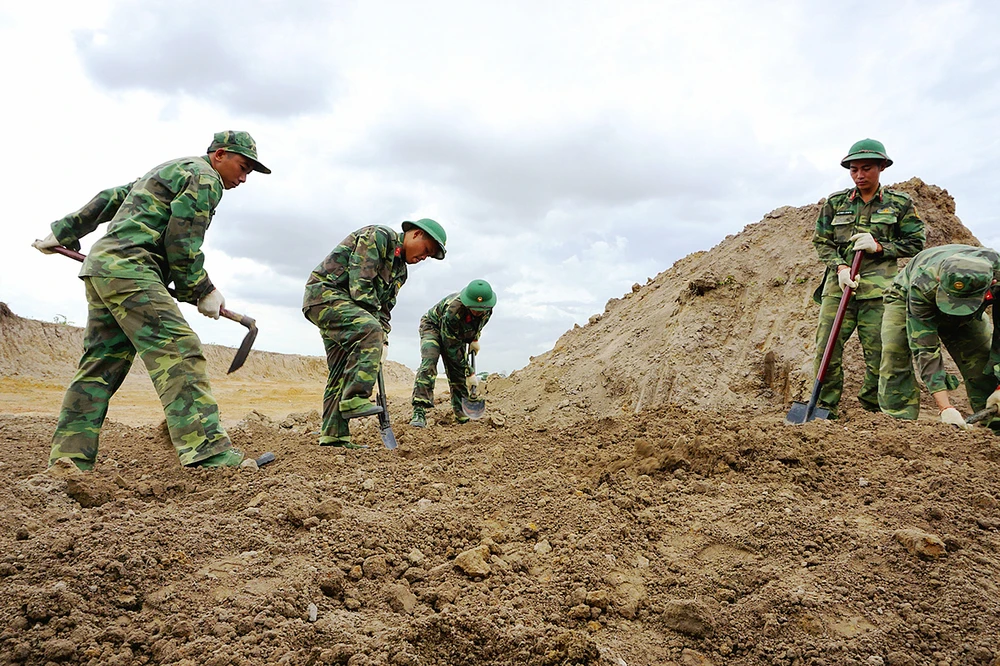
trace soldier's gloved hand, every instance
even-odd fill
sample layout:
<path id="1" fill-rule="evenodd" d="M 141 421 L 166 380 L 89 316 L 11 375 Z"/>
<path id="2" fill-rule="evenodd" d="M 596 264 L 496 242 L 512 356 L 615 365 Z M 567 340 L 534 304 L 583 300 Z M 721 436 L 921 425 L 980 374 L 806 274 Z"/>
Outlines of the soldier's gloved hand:
<path id="1" fill-rule="evenodd" d="M 1000 411 L 1000 387 L 998 387 L 988 398 L 986 402 L 986 408 L 995 407 Z"/>
<path id="2" fill-rule="evenodd" d="M 31 245 L 34 248 L 45 254 L 51 254 L 55 253 L 49 248 L 53 248 L 62 244 L 55 238 L 53 233 L 49 233 L 45 238 L 40 240 L 36 239 Z"/>
<path id="3" fill-rule="evenodd" d="M 470 393 L 477 392 L 480 385 L 480 378 L 474 374 L 467 377 L 466 381 L 466 385 L 467 389 Z"/>
<path id="4" fill-rule="evenodd" d="M 955 407 L 949 407 L 941 411 L 940 417 L 942 422 L 956 426 L 962 429 L 968 429 L 971 427 L 965 421 L 960 412 Z"/>
<path id="5" fill-rule="evenodd" d="M 469 344 L 469 348 L 472 353 L 478 354 L 480 350 L 481 346 L 478 340 L 474 340 Z"/>
<path id="6" fill-rule="evenodd" d="M 219 319 L 220 313 L 220 309 L 225 306 L 225 300 L 221 293 L 218 289 L 215 289 L 201 298 L 198 302 L 197 307 L 200 313 L 208 317 L 215 319 Z"/>
<path id="7" fill-rule="evenodd" d="M 838 282 L 841 289 L 845 290 L 849 287 L 852 289 L 857 289 L 859 282 L 850 278 L 850 267 L 844 267 L 838 271 Z"/>
<path id="8" fill-rule="evenodd" d="M 882 247 L 874 238 L 871 233 L 867 232 L 851 235 L 849 240 L 854 242 L 853 248 L 855 252 L 859 251 L 863 251 L 867 253 L 877 253 L 881 251 Z"/>

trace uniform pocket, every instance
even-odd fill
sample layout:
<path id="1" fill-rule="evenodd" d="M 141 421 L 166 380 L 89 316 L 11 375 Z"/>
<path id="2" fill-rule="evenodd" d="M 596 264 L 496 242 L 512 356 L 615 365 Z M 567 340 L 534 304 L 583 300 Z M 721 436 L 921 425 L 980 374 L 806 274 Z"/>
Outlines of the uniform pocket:
<path id="1" fill-rule="evenodd" d="M 837 214 L 834 218 L 831 223 L 834 241 L 839 245 L 849 243 L 850 236 L 853 235 L 855 227 L 855 217 L 853 214 L 845 215 Z"/>
<path id="2" fill-rule="evenodd" d="M 897 220 L 895 214 L 877 213 L 871 216 L 870 223 L 870 231 L 875 239 L 881 241 L 894 239 L 896 234 Z"/>

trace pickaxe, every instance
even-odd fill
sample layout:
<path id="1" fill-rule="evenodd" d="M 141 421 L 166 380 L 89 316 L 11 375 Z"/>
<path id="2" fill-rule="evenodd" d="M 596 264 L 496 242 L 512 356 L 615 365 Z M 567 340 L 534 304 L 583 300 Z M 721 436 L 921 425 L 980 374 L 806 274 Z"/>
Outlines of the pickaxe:
<path id="1" fill-rule="evenodd" d="M 232 373 L 242 367 L 247 358 L 258 333 L 254 318 L 221 308 L 220 315 L 243 325 L 248 331 L 236 353 L 226 374 Z M 56 246 L 48 249 L 54 252 L 58 253 L 78 261 L 83 262 L 86 256 L 81 253 L 62 246 Z M 176 298 L 176 292 L 168 286 L 167 291 Z"/>

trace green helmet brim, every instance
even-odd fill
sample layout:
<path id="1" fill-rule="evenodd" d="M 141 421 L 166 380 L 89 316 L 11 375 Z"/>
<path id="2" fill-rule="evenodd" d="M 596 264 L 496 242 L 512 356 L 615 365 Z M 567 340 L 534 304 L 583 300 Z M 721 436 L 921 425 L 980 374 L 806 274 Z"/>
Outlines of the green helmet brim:
<path id="1" fill-rule="evenodd" d="M 887 168 L 893 164 L 893 161 L 883 153 L 863 151 L 850 154 L 841 160 L 841 166 L 845 168 L 850 168 L 850 162 L 858 160 L 880 160 L 884 161 L 883 168 Z"/>

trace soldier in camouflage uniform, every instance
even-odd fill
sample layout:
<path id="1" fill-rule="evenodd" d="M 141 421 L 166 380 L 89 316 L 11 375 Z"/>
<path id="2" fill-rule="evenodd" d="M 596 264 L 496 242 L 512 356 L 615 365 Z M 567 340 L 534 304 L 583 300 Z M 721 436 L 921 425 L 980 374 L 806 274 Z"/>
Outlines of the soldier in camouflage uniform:
<path id="1" fill-rule="evenodd" d="M 916 419 L 919 414 L 919 390 L 915 379 L 912 360 L 915 359 L 918 372 L 940 411 L 941 421 L 963 428 L 967 427 L 963 417 L 950 403 L 948 391 L 959 387 L 958 379 L 945 371 L 941 349 L 942 342 L 957 365 L 965 381 L 967 395 L 974 411 L 1000 403 L 1000 391 L 996 388 L 1000 375 L 1000 331 L 995 331 L 985 313 L 986 307 L 993 302 L 993 291 L 989 288 L 1000 279 L 1000 254 L 991 249 L 964 245 L 944 245 L 922 251 L 897 276 L 884 296 L 885 310 L 882 329 L 883 351 L 879 381 L 879 400 L 882 411 L 900 419 Z"/>
<path id="2" fill-rule="evenodd" d="M 350 234 L 312 272 L 306 284 L 302 308 L 305 317 L 319 328 L 326 352 L 329 371 L 323 402 L 323 421 L 319 441 L 320 446 L 360 447 L 352 443 L 348 419 L 379 414 L 383 409 L 370 401 L 390 329 L 390 316 L 400 288 L 407 278 L 407 264 L 415 264 L 429 257 L 443 259 L 445 255 L 446 233 L 436 221 L 425 218 L 415 222 L 404 221 L 402 234 L 383 226 L 366 226 Z"/>
<path id="3" fill-rule="evenodd" d="M 201 244 L 225 189 L 237 188 L 251 171 L 270 173 L 258 160 L 255 143 L 248 133 L 228 131 L 216 133 L 206 155 L 180 158 L 161 164 L 134 182 L 103 191 L 81 209 L 51 224 L 51 234 L 32 245 L 46 254 L 59 244 L 78 251 L 79 239 L 110 221 L 106 234 L 94 244 L 79 274 L 84 281 L 89 307 L 83 353 L 78 370 L 65 395 L 49 459 L 70 458 L 80 469 L 92 470 L 98 451 L 99 434 L 112 396 L 124 380 L 137 353 L 146 366 L 163 405 L 170 437 L 182 465 L 211 467 L 239 465 L 244 454 L 234 449 L 220 422 L 218 407 L 211 392 L 199 339 L 186 322 L 166 285 L 173 281 L 177 299 L 196 305 L 201 313 L 217 319 L 225 301 L 206 274 Z"/>
<path id="4" fill-rule="evenodd" d="M 449 382 L 453 412 L 458 423 L 465 423 L 470 419 L 462 412 L 461 401 L 479 381 L 472 371 L 467 359 L 466 343 L 472 352 L 478 353 L 480 346 L 479 339 L 496 303 L 496 296 L 491 287 L 485 280 L 474 280 L 460 292 L 448 295 L 432 308 L 421 318 L 419 328 L 421 340 L 421 363 L 416 374 L 412 396 L 413 414 L 410 425 L 417 427 L 426 427 L 426 410 L 434 407 L 434 388 L 439 357 L 443 358 L 445 371 Z"/>
<path id="5" fill-rule="evenodd" d="M 814 297 L 820 304 L 814 371 L 818 374 L 820 365 L 844 289 L 849 286 L 855 291 L 846 311 L 841 330 L 834 346 L 816 406 L 828 409 L 832 418 L 836 419 L 843 386 L 842 351 L 845 344 L 856 328 L 862 346 L 866 369 L 859 396 L 862 407 L 870 411 L 878 411 L 878 382 L 881 353 L 882 295 L 897 272 L 897 258 L 910 257 L 922 250 L 925 242 L 924 226 L 907 194 L 880 186 L 880 172 L 892 164 L 880 142 L 866 138 L 854 144 L 840 165 L 849 170 L 856 187 L 831 194 L 817 218 L 813 242 L 821 262 L 827 267 L 823 282 Z M 850 275 L 853 253 L 865 251 L 856 281 Z"/>

